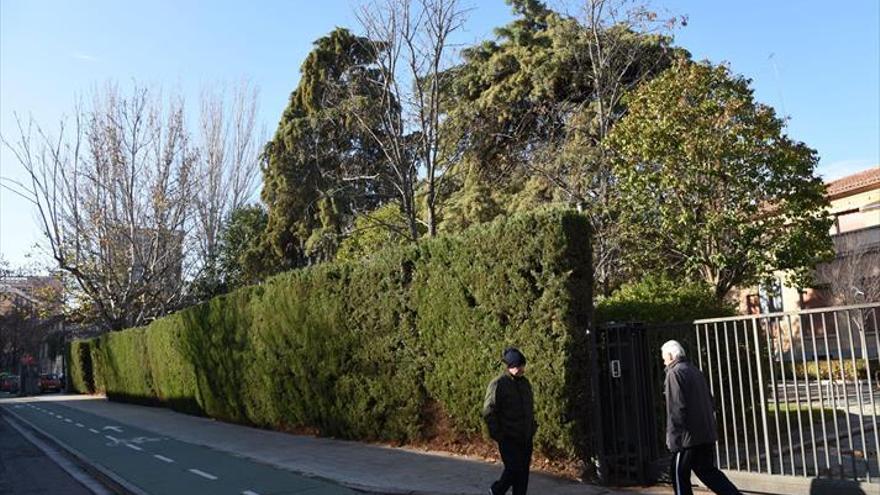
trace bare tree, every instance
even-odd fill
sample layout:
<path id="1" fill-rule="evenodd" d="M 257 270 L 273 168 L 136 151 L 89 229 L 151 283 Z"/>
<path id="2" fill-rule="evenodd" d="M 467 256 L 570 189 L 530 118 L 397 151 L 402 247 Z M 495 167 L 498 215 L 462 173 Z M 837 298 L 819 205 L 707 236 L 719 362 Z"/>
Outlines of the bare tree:
<path id="1" fill-rule="evenodd" d="M 230 100 L 225 89 L 205 88 L 202 93 L 199 125 L 197 134 L 199 153 L 195 166 L 195 174 L 199 186 L 194 190 L 195 210 L 195 226 L 199 257 L 204 267 L 210 268 L 218 256 L 220 231 L 230 212 L 244 205 L 252 198 L 259 169 L 260 148 L 265 141 L 265 129 L 257 129 L 258 91 L 245 80 L 232 88 Z"/>
<path id="2" fill-rule="evenodd" d="M 104 89 L 93 92 L 91 105 L 87 110 L 78 105 L 71 119 L 63 119 L 57 133 L 53 135 L 31 119 L 26 122 L 18 118 L 18 139 L 13 142 L 2 139 L 28 173 L 28 182 L 6 182 L 6 186 L 34 203 L 50 255 L 61 270 L 71 275 L 82 295 L 79 299 L 99 324 L 108 329 L 119 329 L 140 325 L 174 308 L 181 302 L 184 292 L 184 281 L 193 264 L 184 254 L 191 228 L 190 213 L 193 201 L 193 178 L 196 150 L 192 147 L 185 125 L 182 99 L 174 96 L 163 103 L 161 95 L 136 86 L 130 95 L 124 95 L 112 84 Z"/>
<path id="3" fill-rule="evenodd" d="M 6 301 L 7 295 L 0 292 L 0 306 L 9 304 L 8 308 L 0 312 L 0 370 L 6 371 L 17 370 L 20 358 L 25 354 L 38 355 L 40 343 L 48 331 L 49 325 L 39 318 L 30 307 L 19 304 L 10 304 Z"/>
<path id="4" fill-rule="evenodd" d="M 829 288 L 834 304 L 847 305 L 880 301 L 880 231 L 873 229 L 842 233 L 833 237 L 836 255 L 834 259 L 817 267 L 817 280 Z"/>
<path id="5" fill-rule="evenodd" d="M 450 67 L 451 36 L 462 27 L 466 14 L 457 0 L 376 0 L 362 6 L 356 14 L 375 55 L 378 77 L 370 81 L 379 96 L 381 116 L 361 114 L 357 108 L 371 108 L 365 105 L 354 105 L 352 113 L 364 129 L 382 150 L 387 166 L 383 174 L 395 190 L 408 224 L 409 236 L 414 240 L 419 237 L 418 223 L 424 224 L 430 237 L 436 235 L 438 199 L 447 172 L 454 158 L 443 151 L 444 140 L 443 121 L 445 71 Z M 421 220 L 417 213 L 417 197 L 420 179 L 423 183 L 427 218 Z M 378 116 L 379 126 L 375 125 Z"/>
<path id="6" fill-rule="evenodd" d="M 195 142 L 186 124 L 184 101 L 178 94 L 164 100 L 160 91 L 135 86 L 129 94 L 122 94 L 114 84 L 92 92 L 90 106 L 78 105 L 70 118 L 62 119 L 56 135 L 32 120 L 18 119 L 18 139 L 3 141 L 27 172 L 28 181 L 18 182 L 4 177 L 2 185 L 32 202 L 52 260 L 74 283 L 67 300 L 77 308 L 73 312 L 113 330 L 143 324 L 188 302 L 190 283 L 210 267 L 217 256 L 219 234 L 229 213 L 251 199 L 255 186 L 262 135 L 257 132 L 257 90 L 245 81 L 234 87 L 228 100 L 225 91 L 204 90 Z"/>
<path id="7" fill-rule="evenodd" d="M 638 0 L 586 0 L 583 7 L 582 22 L 586 29 L 587 51 L 584 67 L 589 71 L 592 80 L 595 111 L 596 134 L 600 140 L 607 136 L 613 125 L 621 116 L 621 100 L 626 93 L 665 67 L 660 57 L 652 56 L 657 48 L 648 39 L 654 36 L 669 37 L 678 23 L 686 23 L 686 18 L 661 17 L 651 9 L 649 4 Z"/>
<path id="8" fill-rule="evenodd" d="M 64 327 L 60 323 L 63 317 L 61 300 L 63 293 L 62 281 L 54 276 L 43 276 L 23 275 L 31 269 L 19 266 L 12 270 L 4 260 L 0 258 L 0 370 L 9 370 L 16 369 L 20 358 L 25 354 L 36 356 L 40 355 L 41 344 L 45 342 L 50 335 L 57 334 Z M 57 348 L 49 350 L 55 352 Z"/>
<path id="9" fill-rule="evenodd" d="M 616 188 L 609 155 L 601 144 L 624 113 L 623 97 L 634 88 L 663 70 L 673 58 L 668 42 L 677 23 L 686 23 L 686 18 L 661 17 L 642 0 L 584 0 L 567 26 L 576 32 L 570 36 L 577 44 L 574 70 L 586 77 L 588 96 L 575 94 L 573 99 L 560 101 L 540 111 L 547 113 L 540 119 L 554 124 L 549 127 L 549 135 L 534 146 L 526 166 L 557 188 L 559 197 L 589 216 L 593 230 L 594 270 L 597 283 L 603 292 L 611 292 L 610 282 L 621 271 L 619 236 L 615 226 L 613 207 Z"/>

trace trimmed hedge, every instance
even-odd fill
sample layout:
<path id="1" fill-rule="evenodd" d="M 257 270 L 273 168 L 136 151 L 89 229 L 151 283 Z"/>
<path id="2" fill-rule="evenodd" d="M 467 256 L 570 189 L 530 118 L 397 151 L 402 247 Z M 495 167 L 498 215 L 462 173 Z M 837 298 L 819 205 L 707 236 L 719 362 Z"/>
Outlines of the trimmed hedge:
<path id="1" fill-rule="evenodd" d="M 785 366 L 786 377 L 791 378 L 795 376 L 801 379 L 805 376 L 813 380 L 828 380 L 830 375 L 832 379 L 837 380 L 843 375 L 847 381 L 856 380 L 867 380 L 869 363 L 865 358 L 856 358 L 854 364 L 851 358 L 844 358 L 842 367 L 839 359 L 825 358 L 817 362 L 797 363 L 790 363 Z M 880 372 L 880 360 L 872 359 L 870 362 L 870 368 L 873 374 Z"/>
<path id="2" fill-rule="evenodd" d="M 103 390 L 110 399 L 166 405 L 181 411 L 270 428 L 305 431 L 345 438 L 407 442 L 431 437 L 440 423 L 448 430 L 440 433 L 464 438 L 481 432 L 480 410 L 486 385 L 500 370 L 500 352 L 507 345 L 518 345 L 529 358 L 529 375 L 536 392 L 536 415 L 541 426 L 536 441 L 538 448 L 555 457 L 587 459 L 586 442 L 586 332 L 591 320 L 591 285 L 589 227 L 585 218 L 570 211 L 553 211 L 515 216 L 471 229 L 459 236 L 435 238 L 413 246 L 380 252 L 367 261 L 329 263 L 276 276 L 261 285 L 245 288 L 157 320 L 149 325 L 71 344 L 71 375 L 78 391 Z"/>
<path id="3" fill-rule="evenodd" d="M 66 350 L 67 355 L 66 362 L 69 363 L 67 374 L 68 386 L 71 391 L 79 393 L 94 393 L 96 389 L 94 381 L 93 368 L 91 352 L 92 345 L 91 341 L 73 341 L 68 346 Z"/>
<path id="4" fill-rule="evenodd" d="M 664 275 L 648 275 L 636 282 L 623 285 L 610 296 L 597 301 L 595 312 L 596 321 L 600 324 L 615 322 L 619 323 L 637 321 L 647 323 L 661 323 L 688 322 L 703 318 L 735 315 L 735 308 L 717 299 L 714 295 L 712 288 L 703 282 L 676 280 Z"/>

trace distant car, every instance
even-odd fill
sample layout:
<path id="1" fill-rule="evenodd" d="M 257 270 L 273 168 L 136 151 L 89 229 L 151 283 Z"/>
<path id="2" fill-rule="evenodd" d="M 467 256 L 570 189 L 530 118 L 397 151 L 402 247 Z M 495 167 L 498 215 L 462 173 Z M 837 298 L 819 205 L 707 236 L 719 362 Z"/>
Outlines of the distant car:
<path id="1" fill-rule="evenodd" d="M 18 376 L 14 375 L 5 375 L 0 381 L 0 391 L 5 392 L 14 393 L 18 393 L 20 388 L 20 381 Z"/>
<path id="2" fill-rule="evenodd" d="M 39 383 L 40 392 L 43 393 L 49 391 L 60 391 L 62 387 L 61 381 L 57 375 L 53 374 L 44 374 L 40 376 Z"/>

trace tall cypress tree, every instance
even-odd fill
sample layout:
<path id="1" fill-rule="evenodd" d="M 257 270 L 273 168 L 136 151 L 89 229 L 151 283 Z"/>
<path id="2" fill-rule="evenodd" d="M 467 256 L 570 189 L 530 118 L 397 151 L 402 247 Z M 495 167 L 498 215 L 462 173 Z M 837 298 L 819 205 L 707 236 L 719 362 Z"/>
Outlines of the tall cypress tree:
<path id="1" fill-rule="evenodd" d="M 342 28 L 338 28 L 314 43 L 314 48 L 302 65 L 300 82 L 292 94 L 272 140 L 267 143 L 264 153 L 262 199 L 268 209 L 268 224 L 261 242 L 265 255 L 262 267 L 252 268 L 265 275 L 333 257 L 341 236 L 353 220 L 354 213 L 376 207 L 386 194 L 375 172 L 381 161 L 381 153 L 365 130 L 350 118 L 352 105 L 370 105 L 375 99 L 370 97 L 371 85 L 367 83 L 368 78 L 376 78 L 374 45 Z"/>

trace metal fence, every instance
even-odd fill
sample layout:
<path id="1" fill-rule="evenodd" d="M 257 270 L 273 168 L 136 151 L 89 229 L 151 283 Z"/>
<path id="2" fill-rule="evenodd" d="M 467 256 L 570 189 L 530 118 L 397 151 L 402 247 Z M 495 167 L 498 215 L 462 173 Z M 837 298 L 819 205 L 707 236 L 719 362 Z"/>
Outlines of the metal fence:
<path id="1" fill-rule="evenodd" d="M 665 399 L 663 395 L 664 371 L 659 347 L 669 339 L 679 340 L 706 376 L 715 402 L 719 433 L 715 460 L 722 469 L 777 475 L 840 479 L 880 483 L 878 464 L 878 414 L 880 410 L 880 364 L 878 360 L 880 303 L 795 312 L 712 319 L 659 326 L 631 323 L 598 327 L 596 343 L 598 406 L 594 413 L 601 418 L 600 477 L 606 484 L 649 483 L 665 478 L 669 457 L 665 447 Z"/>
<path id="2" fill-rule="evenodd" d="M 880 378 L 878 317 L 880 303 L 794 312 L 694 321 L 696 361 L 707 377 L 715 402 L 719 428 L 716 462 L 724 469 L 763 473 L 880 482 L 878 415 L 880 406 Z"/>

